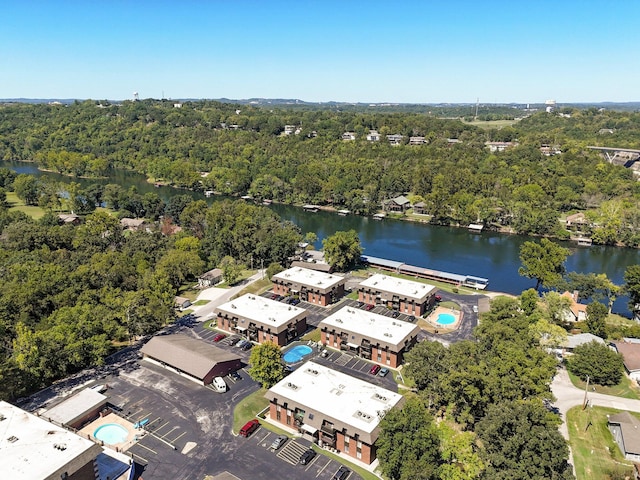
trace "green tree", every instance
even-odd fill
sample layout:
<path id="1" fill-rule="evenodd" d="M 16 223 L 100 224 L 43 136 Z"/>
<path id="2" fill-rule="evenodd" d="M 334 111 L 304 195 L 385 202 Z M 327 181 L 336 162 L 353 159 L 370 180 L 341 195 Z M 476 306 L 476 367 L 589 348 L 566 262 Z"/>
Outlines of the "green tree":
<path id="1" fill-rule="evenodd" d="M 634 317 L 638 318 L 640 315 L 640 265 L 631 265 L 625 270 L 624 277 L 625 284 L 624 285 L 624 290 L 629 297 L 628 307 L 634 313 Z"/>
<path id="2" fill-rule="evenodd" d="M 548 412 L 539 400 L 501 402 L 490 406 L 485 417 L 477 424 L 476 432 L 484 447 L 484 460 L 488 464 L 482 476 L 483 479 L 544 480 L 568 480 L 573 478 L 572 468 L 568 462 L 568 446 L 558 430 L 560 420 L 557 415 Z"/>
<path id="3" fill-rule="evenodd" d="M 591 333 L 602 338 L 607 338 L 607 328 L 606 321 L 608 314 L 608 310 L 606 306 L 599 302 L 595 301 L 587 305 L 586 312 L 587 317 L 586 319 L 586 323 L 590 333 Z"/>
<path id="4" fill-rule="evenodd" d="M 586 381 L 587 375 L 590 379 L 590 381 L 596 384 L 608 386 L 617 385 L 622 377 L 624 366 L 621 355 L 613 351 L 606 345 L 594 341 L 585 345 L 580 345 L 574 349 L 574 353 L 569 359 L 567 363 L 567 367 L 573 374 Z"/>
<path id="5" fill-rule="evenodd" d="M 479 478 L 485 467 L 484 463 L 480 457 L 478 445 L 476 445 L 474 433 L 469 431 L 460 431 L 459 427 L 448 420 L 444 420 L 437 424 L 437 430 L 440 441 L 440 452 L 442 464 L 439 468 L 439 480 L 473 480 Z"/>
<path id="6" fill-rule="evenodd" d="M 253 380 L 260 383 L 265 388 L 270 388 L 284 377 L 285 373 L 284 368 L 284 364 L 281 357 L 282 353 L 279 346 L 272 342 L 267 341 L 253 348 L 250 356 L 249 363 L 251 366 L 248 371 Z"/>
<path id="7" fill-rule="evenodd" d="M 429 480 L 438 478 L 438 466 L 440 462 L 439 443 L 438 433 L 433 423 L 432 417 L 422 400 L 414 395 L 410 395 L 407 399 L 402 409 L 393 409 L 386 414 L 380 424 L 380 434 L 377 441 L 378 453 L 382 473 L 391 480 Z"/>
<path id="8" fill-rule="evenodd" d="M 542 318 L 529 327 L 530 333 L 538 340 L 541 347 L 546 348 L 557 348 L 566 344 L 567 338 L 567 332 L 561 327 L 548 321 L 547 319 Z"/>
<path id="9" fill-rule="evenodd" d="M 34 176 L 25 174 L 19 174 L 15 179 L 13 183 L 13 189 L 18 197 L 28 205 L 37 205 L 39 194 L 39 187 L 37 179 Z"/>
<path id="10" fill-rule="evenodd" d="M 536 279 L 536 291 L 540 286 L 551 287 L 559 284 L 565 271 L 565 262 L 570 252 L 567 248 L 562 247 L 547 239 L 543 238 L 539 243 L 528 241 L 523 243 L 520 249 L 520 258 L 522 265 L 518 271 L 521 276 Z"/>
<path id="11" fill-rule="evenodd" d="M 525 314 L 532 315 L 536 311 L 538 307 L 539 297 L 538 291 L 534 289 L 529 289 L 522 292 L 519 298 L 521 307 Z"/>
<path id="12" fill-rule="evenodd" d="M 283 271 L 283 267 L 278 263 L 277 262 L 273 262 L 267 267 L 266 271 L 266 275 L 270 280 L 273 276 L 282 271 Z"/>
<path id="13" fill-rule="evenodd" d="M 355 229 L 348 231 L 338 231 L 333 235 L 326 238 L 322 241 L 326 260 L 335 269 L 339 271 L 345 271 L 353 267 L 360 259 L 363 250 L 360 244 L 360 240 Z"/>
<path id="14" fill-rule="evenodd" d="M 220 262 L 219 266 L 223 271 L 223 275 L 225 280 L 227 284 L 232 285 L 236 283 L 240 278 L 242 270 L 242 265 L 238 264 L 234 258 L 230 256 L 225 256 Z"/>

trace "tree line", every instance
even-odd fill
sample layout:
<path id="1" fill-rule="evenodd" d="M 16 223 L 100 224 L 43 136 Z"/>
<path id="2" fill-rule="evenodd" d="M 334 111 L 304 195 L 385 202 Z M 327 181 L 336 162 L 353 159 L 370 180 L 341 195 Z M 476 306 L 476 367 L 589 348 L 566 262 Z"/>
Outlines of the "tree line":
<path id="1" fill-rule="evenodd" d="M 89 101 L 67 105 L 12 105 L 0 107 L 0 159 L 37 161 L 41 167 L 73 176 L 102 176 L 112 167 L 133 170 L 187 189 L 210 190 L 229 195 L 249 195 L 293 204 L 310 203 L 335 206 L 366 215 L 380 210 L 382 202 L 401 194 L 409 194 L 414 202 L 423 201 L 431 222 L 446 224 L 483 223 L 489 227 L 509 229 L 517 233 L 567 237 L 569 233 L 558 219 L 569 213 L 584 211 L 589 214 L 588 231 L 595 243 L 640 245 L 640 216 L 637 199 L 639 188 L 630 170 L 607 163 L 595 152 L 585 148 L 589 144 L 626 147 L 637 145 L 640 135 L 640 113 L 569 109 L 556 113 L 538 112 L 508 128 L 484 130 L 458 121 L 412 111 L 392 112 L 350 109 L 272 109 L 207 101 L 185 102 L 181 108 L 173 108 L 173 102 L 147 100 L 117 104 Z M 488 152 L 485 141 L 517 141 L 519 145 L 503 152 Z M 561 148 L 562 155 L 544 156 L 539 147 L 550 144 Z M 385 134 L 403 134 L 403 144 L 394 147 L 386 141 Z M 383 137 L 380 142 L 368 142 L 365 135 L 373 128 Z M 425 136 L 426 145 L 406 145 L 410 136 Z M 345 130 L 356 133 L 356 141 L 340 140 Z M 297 127 L 299 134 L 283 135 L 285 124 Z"/>

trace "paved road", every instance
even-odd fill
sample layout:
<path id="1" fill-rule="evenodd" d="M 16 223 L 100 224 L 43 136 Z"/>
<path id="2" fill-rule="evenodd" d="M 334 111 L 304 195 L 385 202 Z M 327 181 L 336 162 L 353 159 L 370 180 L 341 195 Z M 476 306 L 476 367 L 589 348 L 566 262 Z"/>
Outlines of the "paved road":
<path id="1" fill-rule="evenodd" d="M 568 374 L 565 368 L 560 368 L 553 380 L 551 387 L 553 393 L 557 400 L 554 405 L 559 411 L 564 421 L 560 428 L 561 433 L 568 441 L 568 428 L 566 422 L 566 414 L 569 409 L 575 406 L 584 404 L 584 391 L 575 387 L 571 382 Z M 636 412 L 640 412 L 640 400 L 636 400 L 619 397 L 597 393 L 592 391 L 587 391 L 587 400 L 590 406 L 592 405 Z"/>

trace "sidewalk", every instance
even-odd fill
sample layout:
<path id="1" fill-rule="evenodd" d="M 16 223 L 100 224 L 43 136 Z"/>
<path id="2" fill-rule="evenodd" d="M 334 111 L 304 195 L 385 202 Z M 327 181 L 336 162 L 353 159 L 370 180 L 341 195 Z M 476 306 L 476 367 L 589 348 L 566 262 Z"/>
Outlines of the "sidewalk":
<path id="1" fill-rule="evenodd" d="M 200 300 L 208 300 L 209 302 L 204 305 L 190 307 L 196 317 L 201 321 L 209 319 L 213 317 L 215 308 L 229 301 L 235 295 L 252 283 L 263 278 L 265 274 L 265 270 L 259 270 L 258 272 L 247 279 L 232 287 L 228 288 L 223 288 L 213 287 L 202 290 L 199 294 L 194 303 Z"/>

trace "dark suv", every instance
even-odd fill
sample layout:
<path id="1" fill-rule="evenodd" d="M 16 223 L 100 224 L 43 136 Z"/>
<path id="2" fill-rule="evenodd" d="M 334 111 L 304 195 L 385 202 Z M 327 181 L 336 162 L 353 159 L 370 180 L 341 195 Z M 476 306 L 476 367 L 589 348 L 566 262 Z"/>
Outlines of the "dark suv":
<path id="1" fill-rule="evenodd" d="M 332 480 L 343 480 L 347 479 L 351 472 L 349 469 L 344 466 L 341 466 L 337 472 L 336 472 L 332 478 Z"/>
<path id="2" fill-rule="evenodd" d="M 303 465 L 307 465 L 316 455 L 316 453 L 313 449 L 308 449 L 300 456 L 299 463 Z"/>

